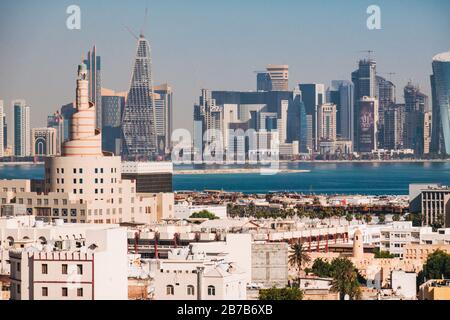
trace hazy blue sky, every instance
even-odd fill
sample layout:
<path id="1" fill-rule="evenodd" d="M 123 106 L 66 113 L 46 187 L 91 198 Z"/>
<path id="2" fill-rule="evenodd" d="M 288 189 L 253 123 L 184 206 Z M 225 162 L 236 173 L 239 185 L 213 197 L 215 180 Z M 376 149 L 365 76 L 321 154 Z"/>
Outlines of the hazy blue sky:
<path id="1" fill-rule="evenodd" d="M 191 128 L 193 107 L 201 88 L 240 90 L 255 90 L 255 70 L 262 70 L 268 63 L 284 63 L 290 65 L 290 84 L 315 82 L 329 84 L 334 79 L 349 79 L 358 59 L 366 55 L 359 50 L 374 49 L 378 73 L 396 72 L 392 79 L 397 86 L 397 97 L 402 100 L 402 89 L 409 79 L 419 84 L 426 93 L 430 92 L 429 78 L 432 57 L 437 53 L 450 50 L 450 1 L 446 0 L 325 0 L 319 1 L 283 0 L 144 0 L 138 1 L 88 0 L 1 0 L 0 6 L 0 99 L 4 100 L 7 113 L 11 114 L 10 100 L 24 98 L 32 106 L 32 126 L 44 126 L 47 115 L 74 99 L 76 65 L 95 43 L 102 58 L 102 86 L 121 91 L 128 90 L 136 42 L 124 26 L 129 26 L 137 32 L 143 24 L 145 7 L 149 6 L 149 20 L 144 32 L 151 42 L 153 58 L 153 75 L 155 83 L 167 82 L 174 87 L 174 126 Z M 366 7 L 374 3 L 381 7 L 382 30 L 369 31 L 366 27 Z M 66 7 L 74 3 L 81 7 L 81 30 L 67 30 L 66 25 Z"/>

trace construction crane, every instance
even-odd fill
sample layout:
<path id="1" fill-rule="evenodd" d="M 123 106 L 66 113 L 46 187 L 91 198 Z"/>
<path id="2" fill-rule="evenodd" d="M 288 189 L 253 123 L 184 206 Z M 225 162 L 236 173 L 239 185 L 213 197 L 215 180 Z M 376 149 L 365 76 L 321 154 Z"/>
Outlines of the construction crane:
<path id="1" fill-rule="evenodd" d="M 374 53 L 374 50 L 370 50 L 370 49 L 368 50 L 361 50 L 358 52 L 364 52 L 368 53 L 368 59 L 371 60 L 371 54 Z"/>

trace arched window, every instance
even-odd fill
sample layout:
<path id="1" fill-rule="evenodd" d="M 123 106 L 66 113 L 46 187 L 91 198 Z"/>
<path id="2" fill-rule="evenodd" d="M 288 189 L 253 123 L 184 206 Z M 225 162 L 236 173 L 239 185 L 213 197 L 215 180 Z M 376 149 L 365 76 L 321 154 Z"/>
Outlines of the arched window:
<path id="1" fill-rule="evenodd" d="M 193 285 L 188 285 L 187 288 L 187 295 L 192 295 L 192 297 L 195 293 L 195 289 Z"/>
<path id="2" fill-rule="evenodd" d="M 211 296 L 215 296 L 215 287 L 211 285 L 209 286 L 208 287 L 208 295 Z"/>
<path id="3" fill-rule="evenodd" d="M 14 242 L 14 238 L 12 237 L 7 237 L 7 241 L 10 247 L 13 246 Z"/>
<path id="4" fill-rule="evenodd" d="M 172 285 L 167 285 L 166 290 L 166 294 L 169 295 L 174 295 L 174 286 Z"/>
<path id="5" fill-rule="evenodd" d="M 42 245 L 48 244 L 47 243 L 46 238 L 42 236 L 38 238 L 40 239 L 39 240 Z"/>

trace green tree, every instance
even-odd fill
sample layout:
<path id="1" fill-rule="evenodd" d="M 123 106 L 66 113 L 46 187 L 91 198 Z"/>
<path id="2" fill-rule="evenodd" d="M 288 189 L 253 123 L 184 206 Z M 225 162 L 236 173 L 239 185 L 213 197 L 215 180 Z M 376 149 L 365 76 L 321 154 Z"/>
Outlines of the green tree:
<path id="1" fill-rule="evenodd" d="M 356 215 L 355 213 L 355 219 L 361 223 L 363 218 L 363 215 L 361 213 L 357 213 Z"/>
<path id="2" fill-rule="evenodd" d="M 344 209 L 339 207 L 334 210 L 334 214 L 337 218 L 338 216 L 339 226 L 341 223 L 341 218 L 342 218 L 346 216 L 346 213 Z"/>
<path id="3" fill-rule="evenodd" d="M 433 279 L 450 279 L 450 254 L 449 254 L 439 249 L 428 255 L 426 263 L 424 264 L 422 272 L 419 273 L 418 280 L 420 284 L 426 280 Z"/>
<path id="4" fill-rule="evenodd" d="M 211 220 L 220 219 L 212 213 L 206 210 L 201 210 L 203 211 L 195 212 L 189 217 L 192 218 L 205 218 Z"/>
<path id="5" fill-rule="evenodd" d="M 272 287 L 274 288 L 266 289 L 261 289 L 259 292 L 259 300 L 273 301 L 274 300 L 302 300 L 303 298 L 303 293 L 298 287 L 286 288 L 280 288 Z"/>
<path id="6" fill-rule="evenodd" d="M 396 257 L 392 254 L 391 254 L 387 251 L 383 251 L 378 248 L 374 250 L 375 255 L 375 258 L 380 259 L 390 259 Z"/>
<path id="7" fill-rule="evenodd" d="M 353 219 L 353 215 L 350 213 L 348 213 L 345 217 L 345 218 L 349 225 L 350 225 L 350 223 Z"/>
<path id="8" fill-rule="evenodd" d="M 378 221 L 380 224 L 384 224 L 385 222 L 385 216 L 384 214 L 380 214 L 378 217 Z"/>
<path id="9" fill-rule="evenodd" d="M 398 214 L 394 214 L 392 218 L 393 221 L 400 221 L 400 215 Z"/>
<path id="10" fill-rule="evenodd" d="M 412 221 L 413 226 L 419 227 L 422 226 L 422 217 L 421 213 L 409 213 L 407 216 L 407 221 Z"/>
<path id="11" fill-rule="evenodd" d="M 288 261 L 290 265 L 298 268 L 299 272 L 299 278 L 301 273 L 303 265 L 309 263 L 311 259 L 309 255 L 304 248 L 303 243 L 299 241 L 298 241 L 290 245 L 290 247 L 291 253 L 289 254 Z"/>
<path id="12" fill-rule="evenodd" d="M 345 295 L 348 295 L 351 300 L 356 300 L 361 298 L 360 282 L 358 280 L 358 272 L 352 262 L 347 258 L 335 258 L 331 263 L 331 267 L 332 271 L 331 274 L 333 278 L 331 290 L 335 292 L 339 292 L 341 299 L 344 299 Z"/>
<path id="13" fill-rule="evenodd" d="M 370 214 L 366 214 L 365 216 L 364 214 L 364 221 L 367 223 L 365 224 L 369 224 L 372 220 L 372 216 Z"/>
<path id="14" fill-rule="evenodd" d="M 316 258 L 318 259 L 315 259 L 313 264 L 310 270 L 312 273 L 319 277 L 331 277 L 331 271 L 332 271 L 330 263 L 320 258 Z"/>

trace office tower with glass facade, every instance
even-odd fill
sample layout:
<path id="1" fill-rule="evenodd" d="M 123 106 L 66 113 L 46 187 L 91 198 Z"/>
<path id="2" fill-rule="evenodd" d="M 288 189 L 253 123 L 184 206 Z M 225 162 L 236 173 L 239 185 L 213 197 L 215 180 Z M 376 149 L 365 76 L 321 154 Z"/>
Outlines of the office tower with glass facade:
<path id="1" fill-rule="evenodd" d="M 156 130 L 158 137 L 158 153 L 161 155 L 169 153 L 171 148 L 171 136 L 173 129 L 173 91 L 171 86 L 168 83 L 160 85 L 154 87 L 155 100 L 156 110 Z"/>
<path id="2" fill-rule="evenodd" d="M 272 84 L 271 80 L 270 73 L 266 71 L 260 71 L 262 72 L 257 72 L 257 91 L 271 91 L 272 89 Z"/>
<path id="3" fill-rule="evenodd" d="M 30 116 L 30 107 L 26 105 L 25 100 L 16 100 L 12 102 L 13 106 L 14 116 L 14 155 L 18 157 L 23 157 L 30 156 L 31 152 L 31 147 Z"/>
<path id="4" fill-rule="evenodd" d="M 338 137 L 344 140 L 353 140 L 354 136 L 354 86 L 352 82 L 347 80 L 333 80 L 327 94 L 327 101 L 336 105 L 337 113 L 337 124 L 336 131 Z"/>
<path id="5" fill-rule="evenodd" d="M 376 60 L 369 58 L 360 60 L 358 64 L 358 69 L 351 73 L 351 77 L 354 87 L 354 134 L 355 134 L 354 143 L 355 148 L 357 149 L 358 141 L 357 132 L 360 125 L 358 116 L 360 107 L 359 104 L 363 97 L 377 98 L 376 67 Z"/>
<path id="6" fill-rule="evenodd" d="M 433 153 L 444 154 L 450 154 L 450 51 L 435 56 L 432 63 L 433 73 L 431 77 L 432 93 L 433 97 L 432 116 L 433 120 L 432 131 L 432 143 L 431 147 Z"/>
<path id="7" fill-rule="evenodd" d="M 312 124 L 311 133 L 313 146 L 313 150 L 316 151 L 318 150 L 318 145 L 319 141 L 317 121 L 318 115 L 317 116 L 319 106 L 320 106 L 326 102 L 325 90 L 323 84 L 299 84 L 299 88 L 302 93 L 302 100 L 305 106 L 305 110 L 306 114 L 312 117 Z"/>
<path id="8" fill-rule="evenodd" d="M 387 107 L 384 113 L 384 132 L 383 136 L 384 140 L 383 145 L 385 149 L 390 150 L 398 150 L 403 148 L 403 136 L 404 114 L 404 104 L 395 104 Z"/>
<path id="9" fill-rule="evenodd" d="M 56 151 L 55 151 L 57 155 L 61 155 L 62 151 L 62 145 L 65 140 L 64 139 L 64 119 L 62 115 L 61 115 L 59 111 L 56 112 L 56 113 L 47 117 L 47 127 L 50 128 L 54 128 L 56 131 Z"/>
<path id="10" fill-rule="evenodd" d="M 106 88 L 102 88 L 102 150 L 110 152 L 117 156 L 121 156 L 121 135 L 122 133 L 121 126 L 123 111 L 125 106 L 126 94 L 125 92 L 116 93 L 115 91 Z"/>
<path id="11" fill-rule="evenodd" d="M 416 155 L 420 155 L 424 154 L 425 114 L 425 113 L 429 112 L 428 96 L 422 93 L 418 87 L 409 82 L 404 88 L 405 110 L 404 142 L 404 148 L 415 150 L 414 151 Z"/>
<path id="12" fill-rule="evenodd" d="M 378 131 L 379 135 L 378 140 L 380 148 L 384 148 L 384 128 L 385 122 L 384 118 L 385 110 L 390 106 L 396 103 L 395 91 L 396 87 L 392 82 L 380 76 L 376 76 L 377 88 L 377 95 L 379 104 L 378 127 Z"/>
<path id="13" fill-rule="evenodd" d="M 130 88 L 128 93 L 122 120 L 122 133 L 123 137 L 122 146 L 122 158 L 130 160 L 152 160 L 156 154 L 157 148 L 156 109 L 154 100 L 152 74 L 152 65 L 150 45 L 147 39 L 141 34 L 138 40 L 137 48 Z"/>
<path id="14" fill-rule="evenodd" d="M 86 65 L 88 70 L 89 86 L 89 100 L 96 105 L 96 127 L 100 130 L 102 127 L 102 113 L 101 90 L 101 57 L 97 55 L 96 45 L 94 46 L 91 51 L 88 52 L 86 61 L 84 59 L 84 64 Z"/>
<path id="15" fill-rule="evenodd" d="M 62 106 L 60 110 L 60 113 L 63 119 L 63 142 L 70 140 L 71 136 L 70 131 L 71 126 L 72 128 L 72 117 L 76 110 L 73 103 L 69 103 L 67 104 Z"/>

